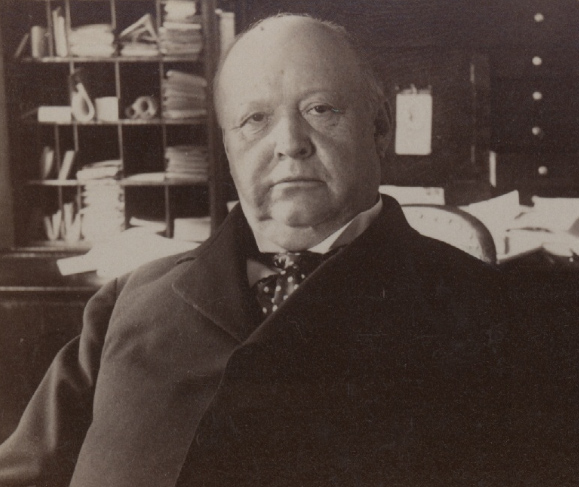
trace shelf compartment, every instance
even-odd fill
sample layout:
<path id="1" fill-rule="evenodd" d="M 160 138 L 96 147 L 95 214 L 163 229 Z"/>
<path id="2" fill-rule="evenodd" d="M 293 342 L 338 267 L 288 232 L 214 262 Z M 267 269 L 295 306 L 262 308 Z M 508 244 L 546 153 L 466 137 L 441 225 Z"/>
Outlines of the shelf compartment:
<path id="1" fill-rule="evenodd" d="M 27 56 L 20 59 L 23 63 L 46 64 L 81 63 L 170 63 L 203 63 L 202 56 L 122 56 L 100 57 L 85 57 L 69 56 L 65 57 L 51 56 L 46 56 L 42 58 L 34 58 Z"/>
<path id="2" fill-rule="evenodd" d="M 185 179 L 174 178 L 172 179 L 166 179 L 162 181 L 138 181 L 127 179 L 123 179 L 116 181 L 107 182 L 100 180 L 87 181 L 69 180 L 58 180 L 54 179 L 40 180 L 30 180 L 26 182 L 27 185 L 32 186 L 70 187 L 83 186 L 89 184 L 115 184 L 119 183 L 123 187 L 129 186 L 134 187 L 146 187 L 157 186 L 161 187 L 180 186 L 200 186 L 204 187 L 208 186 L 209 182 L 205 180 Z"/>
<path id="3" fill-rule="evenodd" d="M 207 180 L 198 179 L 200 180 L 184 178 L 182 179 L 176 178 L 171 179 L 166 179 L 162 181 L 138 181 L 127 179 L 120 180 L 121 186 L 136 186 L 140 187 L 147 186 L 201 186 L 205 187 L 209 184 Z"/>

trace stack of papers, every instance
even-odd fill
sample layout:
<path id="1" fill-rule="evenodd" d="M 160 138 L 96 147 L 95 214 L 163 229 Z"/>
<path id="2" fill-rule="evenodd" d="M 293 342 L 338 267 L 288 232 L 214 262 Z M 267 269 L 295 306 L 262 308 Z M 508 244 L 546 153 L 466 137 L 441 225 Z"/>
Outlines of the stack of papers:
<path id="1" fill-rule="evenodd" d="M 194 242 L 202 242 L 209 238 L 211 231 L 211 219 L 208 217 L 186 218 L 176 218 L 174 221 L 174 229 L 173 238 L 176 240 Z"/>
<path id="2" fill-rule="evenodd" d="M 163 117 L 171 119 L 185 119 L 198 117 L 206 115 L 206 90 L 207 82 L 203 77 L 175 70 L 169 70 L 166 74 L 162 88 L 162 101 Z"/>
<path id="3" fill-rule="evenodd" d="M 116 51 L 114 40 L 115 40 L 112 25 L 106 24 L 91 24 L 71 29 L 69 39 L 70 49 L 71 55 L 82 57 L 110 57 L 114 55 Z"/>
<path id="4" fill-rule="evenodd" d="M 114 278 L 131 271 L 140 266 L 153 260 L 191 250 L 199 245 L 194 243 L 177 241 L 146 232 L 138 228 L 134 228 L 125 231 L 95 244 L 87 254 L 58 260 L 57 264 L 62 275 L 68 275 L 92 271 L 96 271 L 99 276 L 107 278 Z"/>
<path id="5" fill-rule="evenodd" d="M 130 227 L 136 227 L 145 232 L 155 234 L 160 234 L 166 232 L 167 226 L 164 220 L 153 219 L 139 218 L 134 216 L 130 218 L 129 223 Z"/>
<path id="6" fill-rule="evenodd" d="M 83 237 L 87 240 L 95 242 L 105 239 L 118 234 L 125 228 L 124 203 L 124 192 L 118 181 L 112 176 L 105 176 L 101 174 L 99 178 L 87 179 L 83 180 L 82 203 L 81 215 L 82 215 L 81 229 Z M 104 166 L 101 168 L 95 168 L 95 170 L 107 170 L 108 168 Z"/>
<path id="7" fill-rule="evenodd" d="M 196 5 L 194 1 L 182 0 L 168 0 L 164 6 L 164 17 L 163 24 L 159 31 L 160 41 L 160 49 L 162 54 L 174 56 L 186 56 L 197 57 L 203 48 L 203 39 L 202 28 L 198 17 L 196 17 Z"/>
<path id="8" fill-rule="evenodd" d="M 571 198 L 545 198 L 536 196 L 532 197 L 533 206 L 519 205 L 519 193 L 514 191 L 493 199 L 469 205 L 463 208 L 483 222 L 493 236 L 499 262 L 503 262 L 541 249 L 555 255 L 571 257 L 579 252 L 579 199 Z"/>
<path id="9" fill-rule="evenodd" d="M 120 175 L 122 168 L 122 164 L 120 160 L 107 160 L 84 165 L 76 174 L 77 180 L 81 181 L 105 179 L 116 179 Z"/>
<path id="10" fill-rule="evenodd" d="M 166 148 L 165 155 L 167 165 L 165 174 L 168 179 L 185 179 L 197 182 L 207 182 L 208 178 L 208 168 L 209 164 L 207 147 L 191 145 L 181 145 Z"/>
<path id="11" fill-rule="evenodd" d="M 405 186 L 381 185 L 379 188 L 379 192 L 390 196 L 396 199 L 400 205 L 415 204 L 426 204 L 445 205 L 445 197 L 444 188 L 440 187 L 413 187 Z"/>
<path id="12" fill-rule="evenodd" d="M 142 57 L 155 56 L 159 55 L 158 40 L 158 36 L 154 25 L 154 21 L 151 14 L 145 14 L 144 16 L 121 32 L 119 36 L 119 41 L 122 47 L 120 52 L 121 56 L 133 56 Z"/>
<path id="13" fill-rule="evenodd" d="M 165 171 L 161 172 L 155 172 L 139 173 L 127 176 L 123 179 L 126 181 L 131 181 L 143 183 L 162 183 L 165 179 Z"/>

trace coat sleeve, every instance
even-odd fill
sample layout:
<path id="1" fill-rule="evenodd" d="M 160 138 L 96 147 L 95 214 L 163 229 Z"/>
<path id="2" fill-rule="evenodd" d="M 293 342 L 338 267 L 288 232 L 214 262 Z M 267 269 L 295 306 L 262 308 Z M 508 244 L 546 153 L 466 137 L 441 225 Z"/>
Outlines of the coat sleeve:
<path id="1" fill-rule="evenodd" d="M 24 412 L 16 430 L 0 447 L 0 487 L 33 485 L 40 487 L 68 485 L 79 451 L 92 418 L 92 402 L 95 384 L 99 368 L 101 352 L 109 321 L 117 296 L 118 281 L 114 280 L 105 285 L 91 299 L 85 307 L 82 333 L 62 348 L 55 358 Z"/>

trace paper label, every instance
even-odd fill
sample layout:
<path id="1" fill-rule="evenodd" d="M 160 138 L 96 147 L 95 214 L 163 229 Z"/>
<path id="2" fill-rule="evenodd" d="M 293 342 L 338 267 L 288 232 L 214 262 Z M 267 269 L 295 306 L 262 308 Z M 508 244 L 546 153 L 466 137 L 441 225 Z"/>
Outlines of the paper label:
<path id="1" fill-rule="evenodd" d="M 432 95 L 428 93 L 398 93 L 396 100 L 396 120 L 395 153 L 401 155 L 427 155 L 431 153 L 432 124 Z"/>

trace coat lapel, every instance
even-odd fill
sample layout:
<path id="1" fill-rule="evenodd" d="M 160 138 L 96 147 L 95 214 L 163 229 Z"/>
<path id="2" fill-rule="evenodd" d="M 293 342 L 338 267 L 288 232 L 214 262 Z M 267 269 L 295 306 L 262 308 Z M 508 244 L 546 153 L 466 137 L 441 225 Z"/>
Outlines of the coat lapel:
<path id="1" fill-rule="evenodd" d="M 300 339 L 305 339 L 308 333 L 319 333 L 311 327 L 316 323 L 327 322 L 327 315 L 335 315 L 337 309 L 345 307 L 351 312 L 351 307 L 360 308 L 379 305 L 382 310 L 385 306 L 393 311 L 402 312 L 400 306 L 413 306 L 409 301 L 419 294 L 420 279 L 413 266 L 412 254 L 409 250 L 415 231 L 408 225 L 398 204 L 389 198 L 383 198 L 384 204 L 383 211 L 366 232 L 336 255 L 328 260 L 306 279 L 300 287 L 284 304 L 281 308 L 262 323 L 249 337 L 247 343 L 275 340 L 288 333 L 294 333 Z M 311 324 L 304 328 L 302 323 Z"/>
<path id="2" fill-rule="evenodd" d="M 247 338 L 257 323 L 257 306 L 248 286 L 246 264 L 247 247 L 254 244 L 251 233 L 238 205 L 231 213 L 215 235 L 203 245 L 179 261 L 185 266 L 173 285 L 173 289 L 179 296 L 203 315 L 240 342 Z"/>

